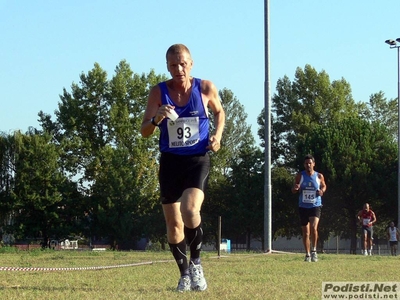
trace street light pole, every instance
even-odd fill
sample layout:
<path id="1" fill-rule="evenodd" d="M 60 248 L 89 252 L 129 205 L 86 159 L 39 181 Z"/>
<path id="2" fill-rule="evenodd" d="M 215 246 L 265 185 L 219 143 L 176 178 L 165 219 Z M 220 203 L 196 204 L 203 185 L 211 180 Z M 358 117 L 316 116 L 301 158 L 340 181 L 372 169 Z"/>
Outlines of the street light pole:
<path id="1" fill-rule="evenodd" d="M 264 95 L 265 123 L 265 129 L 264 133 L 265 139 L 265 165 L 264 188 L 264 253 L 272 253 L 272 196 L 271 173 L 271 113 L 270 90 L 270 50 L 269 41 L 270 37 L 269 30 L 269 0 L 264 0 L 264 30 L 265 38 L 264 36 L 265 52 L 265 72 Z"/>
<path id="2" fill-rule="evenodd" d="M 385 43 L 389 44 L 391 49 L 397 49 L 398 59 L 398 94 L 397 98 L 398 102 L 398 137 L 397 135 L 398 141 L 398 167 L 397 182 L 398 186 L 397 197 L 398 206 L 397 217 L 397 227 L 399 227 L 400 225 L 400 45 L 397 44 L 397 42 L 400 43 L 400 38 L 398 38 L 395 40 L 390 39 L 385 41 Z"/>

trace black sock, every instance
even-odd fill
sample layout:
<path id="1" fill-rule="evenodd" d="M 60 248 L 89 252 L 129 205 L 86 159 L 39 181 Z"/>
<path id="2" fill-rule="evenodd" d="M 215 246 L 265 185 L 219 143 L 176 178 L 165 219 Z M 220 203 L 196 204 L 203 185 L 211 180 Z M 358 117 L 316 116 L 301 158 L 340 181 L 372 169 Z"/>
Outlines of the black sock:
<path id="1" fill-rule="evenodd" d="M 184 229 L 186 240 L 190 250 L 190 259 L 193 263 L 198 264 L 200 263 L 200 254 L 202 243 L 203 235 L 203 231 L 201 227 L 201 225 L 199 225 L 199 226 L 193 229 L 191 229 L 185 226 Z"/>
<path id="2" fill-rule="evenodd" d="M 189 275 L 188 264 L 188 262 L 186 252 L 186 241 L 184 240 L 177 244 L 173 244 L 169 243 L 170 249 L 177 264 L 181 274 L 181 276 L 188 275 Z"/>

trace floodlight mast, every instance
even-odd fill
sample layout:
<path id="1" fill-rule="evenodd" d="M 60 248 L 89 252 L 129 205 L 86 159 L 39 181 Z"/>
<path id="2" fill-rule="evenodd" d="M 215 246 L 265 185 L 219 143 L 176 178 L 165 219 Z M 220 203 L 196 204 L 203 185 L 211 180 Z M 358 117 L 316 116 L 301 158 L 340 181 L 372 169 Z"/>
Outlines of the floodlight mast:
<path id="1" fill-rule="evenodd" d="M 397 227 L 399 227 L 400 225 L 400 45 L 396 43 L 400 43 L 400 38 L 395 39 L 397 40 L 389 39 L 384 42 L 389 45 L 390 45 L 390 49 L 397 49 L 398 59 L 397 58 L 398 76 L 398 93 L 397 97 L 398 103 L 398 137 L 397 135 L 398 141 L 398 158 L 397 183 L 398 187 L 397 196 L 397 203 L 398 207 L 397 216 Z"/>
<path id="2" fill-rule="evenodd" d="M 264 98 L 265 122 L 264 136 L 265 142 L 265 162 L 264 191 L 264 247 L 263 251 L 266 253 L 272 253 L 272 206 L 271 163 L 271 116 L 270 93 L 270 83 L 269 60 L 269 0 L 264 0 L 264 26 L 265 66 Z"/>

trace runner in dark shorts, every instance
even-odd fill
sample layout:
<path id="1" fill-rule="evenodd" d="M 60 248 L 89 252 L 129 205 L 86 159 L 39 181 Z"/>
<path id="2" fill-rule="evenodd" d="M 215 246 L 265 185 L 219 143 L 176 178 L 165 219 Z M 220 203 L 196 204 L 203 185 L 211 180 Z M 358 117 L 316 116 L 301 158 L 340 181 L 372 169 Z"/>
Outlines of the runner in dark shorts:
<path id="1" fill-rule="evenodd" d="M 220 101 L 218 89 L 210 80 L 194 77 L 190 75 L 193 65 L 193 60 L 189 50 L 184 44 L 174 44 L 169 47 L 166 53 L 166 65 L 171 78 L 161 82 L 151 88 L 141 126 L 141 133 L 146 139 L 159 130 L 159 148 L 161 155 L 159 177 L 162 207 L 167 229 L 167 239 L 170 249 L 180 273 L 180 277 L 176 290 L 180 292 L 193 291 L 203 291 L 207 289 L 207 283 L 205 279 L 200 257 L 203 235 L 201 209 L 205 196 L 205 192 L 210 166 L 209 151 L 216 152 L 220 149 L 222 136 L 225 125 L 225 112 Z M 212 111 L 213 123 L 211 128 L 210 119 Z M 190 249 L 190 257 L 186 252 Z"/>
<path id="2" fill-rule="evenodd" d="M 315 164 L 315 158 L 311 155 L 307 155 L 304 159 L 304 170 L 297 173 L 292 188 L 292 193 L 298 193 L 299 195 L 298 199 L 299 213 L 302 231 L 302 237 L 305 250 L 306 253 L 304 261 L 307 262 L 317 262 L 318 260 L 317 250 L 318 232 L 318 226 L 321 214 L 322 196 L 326 191 L 327 188 L 323 174 L 314 170 Z"/>
<path id="3" fill-rule="evenodd" d="M 400 233 L 398 228 L 394 226 L 394 221 L 390 222 L 389 226 L 387 229 L 387 237 L 389 241 L 391 251 L 391 255 L 393 256 L 396 256 L 398 241 L 400 237 Z"/>
<path id="4" fill-rule="evenodd" d="M 363 209 L 359 211 L 357 215 L 357 219 L 359 220 L 361 226 L 362 254 L 365 255 L 372 255 L 373 239 L 373 225 L 377 220 L 375 213 L 370 209 L 370 206 L 368 202 L 363 205 Z"/>

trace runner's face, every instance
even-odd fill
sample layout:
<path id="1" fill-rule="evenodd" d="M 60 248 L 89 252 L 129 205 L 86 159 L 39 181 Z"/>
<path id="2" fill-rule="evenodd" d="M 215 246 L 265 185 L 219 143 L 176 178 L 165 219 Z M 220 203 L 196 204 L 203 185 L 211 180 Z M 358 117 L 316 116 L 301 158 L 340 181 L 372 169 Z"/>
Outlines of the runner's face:
<path id="1" fill-rule="evenodd" d="M 177 54 L 170 54 L 168 55 L 167 64 L 167 68 L 171 75 L 173 80 L 180 82 L 186 81 L 190 78 L 190 74 L 193 63 L 193 62 L 190 56 L 187 52 L 181 52 Z"/>
<path id="2" fill-rule="evenodd" d="M 314 169 L 315 164 L 313 160 L 311 159 L 306 159 L 304 163 L 304 167 L 305 169 L 308 173 L 312 173 Z"/>

